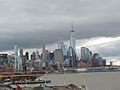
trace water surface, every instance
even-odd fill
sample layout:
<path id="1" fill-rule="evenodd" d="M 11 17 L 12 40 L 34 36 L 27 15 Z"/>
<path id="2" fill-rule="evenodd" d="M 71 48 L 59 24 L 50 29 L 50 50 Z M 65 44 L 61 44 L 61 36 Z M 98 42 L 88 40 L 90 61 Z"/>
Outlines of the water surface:
<path id="1" fill-rule="evenodd" d="M 88 90 L 120 90 L 120 72 L 95 72 L 93 73 L 80 73 L 64 74 L 52 74 L 46 75 L 42 78 L 53 80 L 52 81 L 51 85 L 67 85 L 72 83 L 73 84 L 80 85 L 84 83 L 84 80 L 88 88 Z"/>

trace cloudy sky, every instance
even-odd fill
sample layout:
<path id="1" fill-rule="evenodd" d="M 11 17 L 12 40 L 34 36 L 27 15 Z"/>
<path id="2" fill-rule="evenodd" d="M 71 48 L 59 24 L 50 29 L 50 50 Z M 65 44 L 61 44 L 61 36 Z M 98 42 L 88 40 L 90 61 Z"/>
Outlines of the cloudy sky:
<path id="1" fill-rule="evenodd" d="M 76 31 L 76 38 L 78 39 L 77 48 L 80 48 L 80 46 L 88 46 L 93 52 L 97 52 L 101 53 L 104 57 L 116 56 L 120 56 L 120 25 L 120 0 L 0 0 L 0 49 L 3 50 L 9 50 L 13 49 L 14 45 L 17 45 L 24 48 L 32 48 L 39 47 L 43 44 L 50 44 L 55 43 L 59 41 L 69 40 L 70 36 L 71 25 L 73 22 L 74 26 L 74 30 Z"/>

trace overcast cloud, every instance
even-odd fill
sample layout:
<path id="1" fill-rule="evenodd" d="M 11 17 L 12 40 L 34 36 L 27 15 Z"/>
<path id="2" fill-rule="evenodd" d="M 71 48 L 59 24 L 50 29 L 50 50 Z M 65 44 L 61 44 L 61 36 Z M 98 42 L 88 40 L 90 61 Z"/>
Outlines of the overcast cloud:
<path id="1" fill-rule="evenodd" d="M 28 48 L 39 47 L 43 44 L 50 44 L 55 43 L 59 41 L 69 40 L 70 36 L 71 25 L 73 21 L 75 32 L 76 30 L 76 35 L 77 39 L 87 39 L 92 38 L 107 37 L 116 38 L 120 36 L 120 0 L 0 0 L 0 49 L 3 50 L 8 50 L 13 49 L 14 45 L 17 45 L 24 48 Z M 111 43 L 111 51 L 109 48 L 105 47 L 106 51 L 102 51 L 103 54 L 107 56 L 113 55 L 118 56 L 120 52 L 118 47 L 116 47 L 120 45 L 119 41 L 114 42 L 116 43 Z M 100 45 L 98 49 L 100 50 L 96 50 L 99 52 L 104 48 L 100 49 L 101 47 Z"/>

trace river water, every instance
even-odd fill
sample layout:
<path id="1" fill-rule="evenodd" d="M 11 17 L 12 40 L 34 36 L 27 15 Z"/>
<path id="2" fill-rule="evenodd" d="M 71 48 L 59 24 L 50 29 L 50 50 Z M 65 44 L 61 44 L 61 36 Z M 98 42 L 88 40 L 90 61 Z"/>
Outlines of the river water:
<path id="1" fill-rule="evenodd" d="M 72 83 L 73 84 L 80 85 L 84 83 L 84 81 L 88 89 L 89 90 L 120 90 L 120 72 L 95 72 L 93 73 L 79 73 L 63 74 L 52 74 L 46 75 L 41 78 L 46 79 L 47 79 L 51 80 L 51 84 L 48 85 L 67 85 Z"/>

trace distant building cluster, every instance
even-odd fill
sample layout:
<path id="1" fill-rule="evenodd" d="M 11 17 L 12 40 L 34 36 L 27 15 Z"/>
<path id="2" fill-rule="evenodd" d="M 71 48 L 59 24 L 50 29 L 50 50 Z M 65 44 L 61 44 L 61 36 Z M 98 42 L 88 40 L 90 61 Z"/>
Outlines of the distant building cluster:
<path id="1" fill-rule="evenodd" d="M 80 67 L 86 67 L 84 68 L 89 67 L 97 67 L 106 66 L 106 59 L 104 59 L 101 57 L 100 57 L 98 53 L 96 53 L 92 54 L 92 53 L 89 49 L 85 47 L 81 47 L 81 56 L 80 63 Z"/>
<path id="2" fill-rule="evenodd" d="M 45 45 L 42 46 L 42 49 L 41 54 L 37 49 L 36 52 L 28 53 L 30 52 L 23 52 L 25 51 L 21 48 L 18 48 L 18 46 L 14 46 L 14 54 L 10 55 L 6 54 L 0 54 L 0 70 L 1 70 L 5 71 L 6 69 L 4 68 L 10 67 L 10 70 L 17 71 L 25 71 L 30 70 L 28 71 L 37 70 L 60 70 L 64 68 L 64 67 L 73 68 L 79 68 L 79 67 L 83 68 L 92 67 L 96 67 L 105 66 L 106 64 L 106 60 L 99 56 L 99 54 L 97 53 L 92 54 L 92 53 L 89 49 L 85 47 L 81 47 L 81 58 L 80 60 L 76 54 L 75 46 L 76 42 L 75 37 L 75 30 L 74 32 L 73 27 L 72 25 L 72 29 L 70 33 L 71 33 L 70 38 L 70 44 L 69 46 L 64 44 L 64 42 L 58 42 L 58 48 L 51 52 L 47 50 L 46 49 Z"/>

